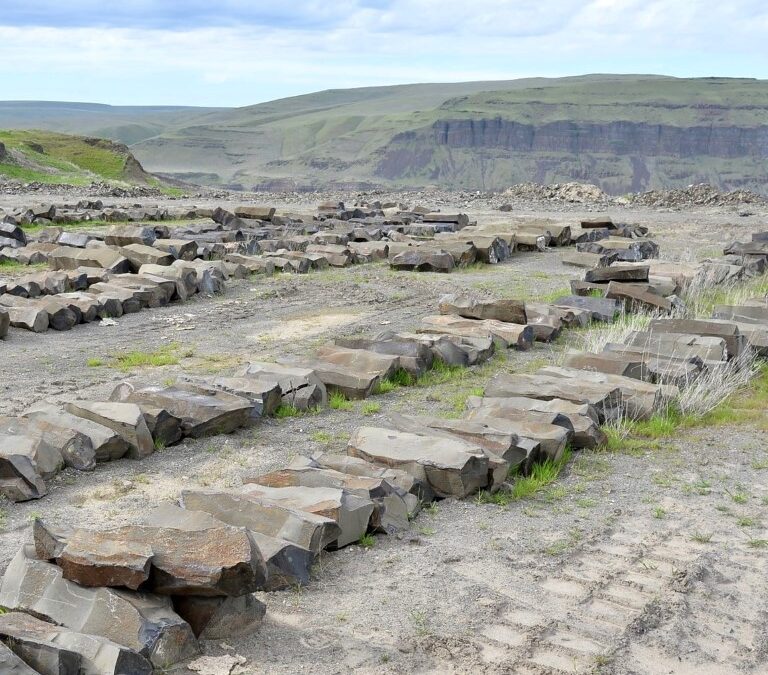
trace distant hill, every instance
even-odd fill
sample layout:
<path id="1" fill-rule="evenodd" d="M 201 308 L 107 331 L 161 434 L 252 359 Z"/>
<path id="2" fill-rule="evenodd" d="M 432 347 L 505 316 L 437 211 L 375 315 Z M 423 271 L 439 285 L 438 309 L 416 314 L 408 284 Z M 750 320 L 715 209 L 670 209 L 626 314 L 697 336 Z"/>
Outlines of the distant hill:
<path id="1" fill-rule="evenodd" d="M 84 104 L 29 104 L 24 117 L 48 128 L 103 135 L 126 143 L 148 170 L 188 181 L 247 188 L 299 189 L 335 185 L 351 188 L 365 186 L 415 187 L 428 185 L 472 189 L 497 189 L 528 180 L 545 183 L 575 180 L 591 182 L 614 194 L 708 182 L 723 189 L 747 188 L 768 193 L 768 80 L 712 78 L 682 79 L 652 75 L 590 75 L 581 77 L 444 84 L 421 84 L 325 91 L 236 109 L 114 108 Z M 13 117 L 12 105 L 0 103 L 0 127 Z"/>
<path id="2" fill-rule="evenodd" d="M 140 185 L 162 186 L 162 181 L 143 169 L 126 145 L 105 139 L 77 136 L 38 130 L 0 130 L 0 176 L 25 182 L 82 185 L 101 180 Z"/>

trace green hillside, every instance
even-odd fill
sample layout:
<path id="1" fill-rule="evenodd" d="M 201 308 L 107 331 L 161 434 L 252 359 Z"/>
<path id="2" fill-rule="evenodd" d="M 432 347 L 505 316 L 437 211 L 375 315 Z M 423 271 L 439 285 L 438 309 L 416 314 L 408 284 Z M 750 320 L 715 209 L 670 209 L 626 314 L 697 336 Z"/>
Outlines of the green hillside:
<path id="1" fill-rule="evenodd" d="M 9 178 L 25 182 L 83 185 L 98 180 L 135 184 L 156 184 L 158 180 L 145 171 L 126 146 L 108 140 L 68 135 L 44 131 L 22 130 L 0 130 L 0 175 Z"/>
<path id="2" fill-rule="evenodd" d="M 310 189 L 329 185 L 411 187 L 430 185 L 474 189 L 501 189 L 514 182 L 588 181 L 614 193 L 709 182 L 726 189 L 743 187 L 768 192 L 768 80 L 711 78 L 682 79 L 653 75 L 588 75 L 557 79 L 533 78 L 508 81 L 405 85 L 324 91 L 235 109 L 143 108 L 114 108 L 81 104 L 0 102 L 0 123 L 23 117 L 45 127 L 101 135 L 123 141 L 149 171 L 181 180 L 243 188 Z"/>

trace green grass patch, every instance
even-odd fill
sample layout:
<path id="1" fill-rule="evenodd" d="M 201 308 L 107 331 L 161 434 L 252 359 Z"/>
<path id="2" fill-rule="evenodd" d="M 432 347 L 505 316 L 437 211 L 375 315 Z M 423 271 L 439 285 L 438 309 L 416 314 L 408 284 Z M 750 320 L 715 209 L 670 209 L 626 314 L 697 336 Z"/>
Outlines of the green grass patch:
<path id="1" fill-rule="evenodd" d="M 330 443 L 333 439 L 332 435 L 326 432 L 322 431 L 317 431 L 312 434 L 311 437 L 312 440 L 318 443 L 326 444 Z"/>
<path id="2" fill-rule="evenodd" d="M 483 504 L 495 504 L 499 506 L 506 506 L 512 502 L 531 498 L 556 481 L 562 470 L 571 459 L 571 451 L 567 449 L 557 462 L 550 459 L 534 465 L 529 476 L 517 476 L 511 489 L 501 489 L 493 493 L 482 491 L 477 495 L 477 502 Z M 549 493 L 556 496 L 556 492 Z"/>
<path id="3" fill-rule="evenodd" d="M 299 408 L 292 404 L 281 403 L 275 411 L 273 415 L 276 419 L 281 419 L 293 417 L 298 417 L 303 415 L 303 413 Z"/>
<path id="4" fill-rule="evenodd" d="M 139 368 L 148 367 L 160 367 L 179 364 L 182 357 L 188 355 L 180 352 L 180 345 L 177 343 L 171 343 L 151 352 L 137 350 L 119 354 L 114 357 L 114 361 L 111 365 L 118 370 L 125 372 Z"/>
<path id="5" fill-rule="evenodd" d="M 354 406 L 342 392 L 337 390 L 332 392 L 329 397 L 329 407 L 334 410 L 341 410 L 348 411 L 353 410 Z"/>
<path id="6" fill-rule="evenodd" d="M 369 416 L 377 413 L 381 411 L 381 404 L 374 402 L 365 402 L 361 407 L 361 413 L 364 415 Z"/>
<path id="7" fill-rule="evenodd" d="M 89 358 L 86 362 L 87 367 L 99 367 L 104 365 L 104 363 L 103 359 L 97 358 Z"/>
<path id="8" fill-rule="evenodd" d="M 367 549 L 373 548 L 375 545 L 375 537 L 371 534 L 365 534 L 359 539 L 358 543 L 362 548 Z"/>

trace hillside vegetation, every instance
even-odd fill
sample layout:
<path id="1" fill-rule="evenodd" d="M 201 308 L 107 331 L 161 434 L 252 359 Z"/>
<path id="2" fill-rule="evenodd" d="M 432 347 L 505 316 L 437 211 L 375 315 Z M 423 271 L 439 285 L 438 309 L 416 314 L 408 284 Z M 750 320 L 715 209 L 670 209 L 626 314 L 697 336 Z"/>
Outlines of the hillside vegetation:
<path id="1" fill-rule="evenodd" d="M 156 184 L 158 180 L 145 171 L 126 145 L 103 139 L 82 137 L 44 131 L 22 130 L 0 130 L 0 176 L 24 182 L 82 185 L 98 180 L 137 184 Z"/>
<path id="2" fill-rule="evenodd" d="M 715 78 L 682 79 L 651 75 L 591 75 L 557 79 L 535 78 L 508 81 L 441 84 L 419 84 L 325 91 L 234 109 L 145 108 L 89 107 L 85 104 L 25 104 L 29 116 L 47 128 L 65 127 L 69 130 L 100 128 L 102 134 L 127 144 L 148 170 L 186 181 L 246 188 L 301 189 L 334 185 L 345 188 L 381 185 L 392 187 L 438 186 L 471 189 L 500 189 L 514 183 L 530 181 L 548 183 L 575 180 L 593 182 L 612 194 L 708 182 L 722 189 L 746 188 L 768 192 L 768 80 Z M 19 104 L 0 104 L 0 123 L 18 118 Z"/>

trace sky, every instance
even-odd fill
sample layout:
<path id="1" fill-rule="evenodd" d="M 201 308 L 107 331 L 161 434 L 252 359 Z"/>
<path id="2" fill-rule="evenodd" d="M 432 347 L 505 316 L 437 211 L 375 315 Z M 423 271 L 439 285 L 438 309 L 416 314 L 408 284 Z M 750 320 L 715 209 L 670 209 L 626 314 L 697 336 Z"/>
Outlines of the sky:
<path id="1" fill-rule="evenodd" d="M 535 76 L 555 77 L 591 73 L 652 73 L 679 76 L 722 76 L 768 78 L 768 2 L 762 0 L 339 0 L 0 0 L 0 98 L 7 100 L 53 100 L 97 102 L 118 105 L 171 105 L 240 106 L 319 90 L 404 83 L 510 79 Z"/>

